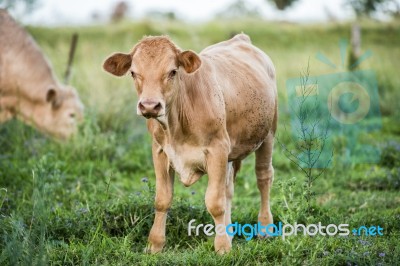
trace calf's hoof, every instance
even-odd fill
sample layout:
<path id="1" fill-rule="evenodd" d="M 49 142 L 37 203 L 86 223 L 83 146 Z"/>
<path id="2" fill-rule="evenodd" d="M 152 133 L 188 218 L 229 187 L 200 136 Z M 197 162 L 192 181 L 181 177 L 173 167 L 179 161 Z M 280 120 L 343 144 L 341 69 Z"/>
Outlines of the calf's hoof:
<path id="1" fill-rule="evenodd" d="M 163 246 L 164 245 L 157 245 L 159 246 L 149 243 L 144 250 L 144 252 L 150 254 L 154 254 L 162 252 Z"/>
<path id="2" fill-rule="evenodd" d="M 258 218 L 258 222 L 261 223 L 262 226 L 266 226 L 270 224 L 273 224 L 273 217 L 271 213 L 269 211 L 268 215 L 264 216 L 259 216 Z M 274 232 L 273 227 L 269 227 L 267 231 L 265 228 L 260 231 L 263 233 L 258 232 L 257 237 L 261 239 L 264 239 L 270 237 L 274 235 Z"/>
<path id="3" fill-rule="evenodd" d="M 257 238 L 262 239 L 266 239 L 272 236 L 273 235 L 271 235 L 267 233 L 262 234 L 258 233 L 257 236 Z M 270 232 L 271 234 L 274 232 Z"/>
<path id="4" fill-rule="evenodd" d="M 216 237 L 214 242 L 215 250 L 218 253 L 216 254 L 222 255 L 230 252 L 232 246 L 229 237 L 226 235 L 220 237 Z"/>
<path id="5" fill-rule="evenodd" d="M 146 253 L 150 253 L 153 254 L 161 252 L 165 244 L 165 237 L 157 237 L 153 235 L 150 234 L 148 241 L 149 241 L 147 246 L 145 250 Z"/>

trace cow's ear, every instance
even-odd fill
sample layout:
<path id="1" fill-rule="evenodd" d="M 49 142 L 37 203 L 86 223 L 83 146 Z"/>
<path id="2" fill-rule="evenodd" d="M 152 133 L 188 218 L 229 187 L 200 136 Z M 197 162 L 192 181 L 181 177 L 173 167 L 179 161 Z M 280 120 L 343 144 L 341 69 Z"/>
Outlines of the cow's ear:
<path id="1" fill-rule="evenodd" d="M 52 108 L 56 109 L 60 107 L 61 106 L 61 102 L 60 98 L 58 94 L 60 94 L 53 88 L 49 88 L 46 95 L 46 101 L 52 105 Z"/>
<path id="2" fill-rule="evenodd" d="M 132 61 L 132 58 L 130 54 L 119 53 L 115 53 L 106 59 L 103 65 L 104 70 L 105 70 L 110 73 L 117 76 L 121 76 L 125 74 L 129 69 L 131 65 Z"/>
<path id="3" fill-rule="evenodd" d="M 189 50 L 187 51 L 181 52 L 178 57 L 178 59 L 179 65 L 183 67 L 187 73 L 192 73 L 196 71 L 201 65 L 201 62 L 202 64 L 200 57 L 194 52 Z"/>

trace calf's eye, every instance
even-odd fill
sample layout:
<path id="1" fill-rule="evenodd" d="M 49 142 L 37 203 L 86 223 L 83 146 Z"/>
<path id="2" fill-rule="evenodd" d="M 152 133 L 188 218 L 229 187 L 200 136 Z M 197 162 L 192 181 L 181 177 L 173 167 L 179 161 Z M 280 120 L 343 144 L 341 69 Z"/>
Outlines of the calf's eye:
<path id="1" fill-rule="evenodd" d="M 133 79 L 136 79 L 136 73 L 132 71 L 130 72 Z"/>
<path id="2" fill-rule="evenodd" d="M 75 118 L 75 114 L 73 113 L 71 113 L 69 114 L 70 118 Z"/>
<path id="3" fill-rule="evenodd" d="M 169 73 L 168 78 L 170 79 L 174 78 L 177 72 L 176 70 L 173 70 Z"/>

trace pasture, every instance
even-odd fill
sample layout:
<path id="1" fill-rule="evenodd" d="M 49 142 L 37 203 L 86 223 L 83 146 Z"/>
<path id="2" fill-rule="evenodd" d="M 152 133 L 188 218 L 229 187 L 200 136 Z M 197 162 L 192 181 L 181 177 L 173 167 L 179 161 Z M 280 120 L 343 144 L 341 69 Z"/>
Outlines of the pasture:
<path id="1" fill-rule="evenodd" d="M 374 55 L 360 65 L 360 69 L 373 69 L 378 82 L 382 129 L 369 135 L 370 142 L 382 150 L 381 160 L 375 164 L 358 164 L 336 160 L 312 185 L 311 199 L 306 197 L 305 177 L 285 155 L 279 143 L 275 143 L 273 162 L 275 169 L 275 179 L 271 195 L 272 211 L 275 223 L 332 224 L 348 223 L 351 227 L 378 225 L 384 228 L 383 236 L 296 236 L 246 240 L 243 236 L 234 237 L 232 252 L 223 256 L 216 255 L 213 249 L 213 238 L 205 235 L 188 236 L 187 223 L 196 218 L 196 224 L 213 222 L 204 204 L 207 175 L 191 187 L 186 188 L 176 179 L 174 199 L 167 221 L 167 243 L 163 253 L 152 255 L 143 253 L 154 216 L 153 202 L 155 180 L 151 156 L 151 144 L 144 119 L 136 116 L 136 95 L 131 77 L 114 78 L 101 69 L 104 58 L 115 51 L 128 52 L 143 35 L 168 34 L 182 49 L 191 49 L 197 52 L 209 45 L 227 39 L 234 32 L 244 32 L 250 36 L 253 43 L 269 55 L 276 66 L 279 97 L 279 117 L 278 139 L 290 148 L 294 146 L 288 129 L 290 109 L 287 103 L 286 80 L 300 76 L 308 66 L 312 76 L 340 72 L 317 60 L 315 56 L 319 51 L 336 64 L 340 65 L 339 41 L 350 37 L 351 24 L 299 25 L 248 20 L 239 22 L 216 21 L 198 25 L 183 25 L 177 22 L 159 22 L 145 21 L 97 26 L 54 28 L 29 27 L 28 29 L 52 63 L 58 77 L 62 77 L 65 70 L 71 35 L 75 32 L 79 32 L 79 41 L 70 84 L 76 87 L 85 106 L 86 118 L 77 136 L 67 143 L 55 142 L 16 120 L 0 125 L 0 265 L 263 265 L 267 264 L 288 265 L 394 265 L 400 262 L 400 114 L 399 110 L 400 90 L 400 24 L 396 22 L 385 24 L 362 22 L 362 51 L 371 50 Z M 231 220 L 241 223 L 256 223 L 259 205 L 259 197 L 254 170 L 254 155 L 244 161 L 236 181 Z M 347 146 L 345 138 L 337 141 L 336 157 Z"/>

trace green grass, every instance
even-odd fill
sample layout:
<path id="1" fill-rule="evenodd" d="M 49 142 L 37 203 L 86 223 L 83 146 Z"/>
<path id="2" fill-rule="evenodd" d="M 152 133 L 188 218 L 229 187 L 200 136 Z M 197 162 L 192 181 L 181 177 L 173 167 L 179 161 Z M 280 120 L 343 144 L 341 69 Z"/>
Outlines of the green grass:
<path id="1" fill-rule="evenodd" d="M 174 203 L 168 215 L 166 249 L 162 254 L 150 255 L 143 253 L 153 220 L 154 174 L 151 157 L 151 145 L 143 119 L 136 117 L 135 111 L 136 97 L 132 83 L 128 77 L 117 79 L 105 73 L 101 68 L 103 60 L 114 51 L 128 51 L 145 34 L 169 34 L 181 48 L 198 51 L 210 44 L 226 39 L 233 32 L 245 32 L 250 35 L 254 43 L 269 54 L 276 66 L 278 80 L 280 112 L 279 139 L 292 147 L 290 135 L 283 125 L 289 125 L 289 108 L 286 104 L 285 80 L 289 78 L 298 77 L 310 63 L 311 76 L 342 71 L 332 69 L 315 59 L 316 52 L 322 52 L 336 64 L 340 65 L 339 40 L 349 37 L 350 24 L 313 25 L 303 26 L 256 21 L 226 22 L 216 21 L 201 25 L 184 25 L 175 22 L 160 24 L 144 21 L 135 23 L 75 28 L 28 28 L 52 63 L 58 76 L 62 76 L 66 64 L 70 37 L 74 31 L 80 34 L 71 83 L 77 88 L 86 107 L 86 120 L 76 138 L 65 144 L 56 143 L 17 121 L 12 121 L 0 126 L 0 265 L 86 265 L 91 264 L 112 265 L 262 265 L 270 263 L 284 265 L 396 265 L 400 260 L 400 164 L 400 136 L 399 124 L 400 76 L 397 71 L 400 67 L 400 27 L 399 23 L 383 24 L 362 24 L 363 51 L 370 49 L 375 55 L 361 65 L 361 69 L 373 69 L 377 74 L 383 123 L 381 132 L 372 134 L 372 143 L 382 148 L 382 158 L 379 164 L 345 164 L 338 159 L 313 185 L 313 210 L 307 213 L 304 192 L 304 176 L 283 154 L 281 147 L 276 143 L 274 152 L 275 180 L 271 195 L 272 209 L 276 222 L 337 224 L 348 223 L 350 228 L 362 225 L 379 225 L 384 228 L 384 236 L 313 237 L 295 236 L 283 240 L 279 237 L 247 241 L 242 237 L 235 237 L 232 252 L 224 256 L 217 256 L 213 250 L 213 239 L 205 236 L 191 237 L 187 236 L 187 223 L 194 218 L 197 224 L 213 222 L 204 205 L 204 195 L 207 182 L 206 176 L 188 189 L 176 181 Z M 232 220 L 241 223 L 256 223 L 259 199 L 254 170 L 254 156 L 250 156 L 244 163 L 236 182 Z"/>

